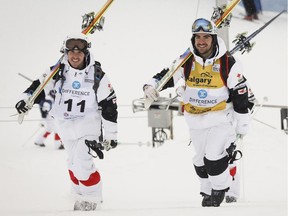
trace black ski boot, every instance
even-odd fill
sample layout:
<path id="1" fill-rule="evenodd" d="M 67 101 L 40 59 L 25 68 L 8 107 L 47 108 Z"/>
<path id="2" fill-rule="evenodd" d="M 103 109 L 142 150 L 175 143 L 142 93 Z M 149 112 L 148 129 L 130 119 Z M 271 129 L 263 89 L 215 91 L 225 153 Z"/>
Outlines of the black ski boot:
<path id="1" fill-rule="evenodd" d="M 212 206 L 211 201 L 211 195 L 208 195 L 203 192 L 199 193 L 203 196 L 202 205 L 202 207 L 211 207 Z"/>
<path id="2" fill-rule="evenodd" d="M 229 188 L 222 190 L 216 190 L 212 189 L 211 198 L 211 205 L 215 207 L 219 207 L 220 205 L 223 201 L 225 196 L 225 192 L 227 192 Z"/>

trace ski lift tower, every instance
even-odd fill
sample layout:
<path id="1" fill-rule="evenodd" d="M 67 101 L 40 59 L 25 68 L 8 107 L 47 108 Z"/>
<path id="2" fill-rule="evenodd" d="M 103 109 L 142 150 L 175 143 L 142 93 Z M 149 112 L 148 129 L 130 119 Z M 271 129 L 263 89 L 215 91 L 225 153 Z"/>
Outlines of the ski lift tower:
<path id="1" fill-rule="evenodd" d="M 218 28 L 218 33 L 219 37 L 221 37 L 224 41 L 228 51 L 229 49 L 229 34 L 228 30 L 229 26 L 225 26 L 223 27 L 219 29 Z M 216 6 L 219 7 L 223 7 L 223 6 L 228 4 L 228 1 L 226 0 L 216 0 Z"/>

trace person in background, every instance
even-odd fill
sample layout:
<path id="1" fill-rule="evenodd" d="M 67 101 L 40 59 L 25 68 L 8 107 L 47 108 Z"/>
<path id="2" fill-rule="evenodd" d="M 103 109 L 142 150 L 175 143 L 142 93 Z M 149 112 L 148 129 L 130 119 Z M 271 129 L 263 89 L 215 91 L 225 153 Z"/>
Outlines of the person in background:
<path id="1" fill-rule="evenodd" d="M 262 14 L 263 13 L 262 9 L 262 5 L 261 0 L 254 0 L 254 2 L 256 9 L 256 13 L 258 14 Z"/>
<path id="2" fill-rule="evenodd" d="M 245 15 L 244 19 L 249 21 L 253 21 L 253 19 L 257 20 L 260 18 L 258 18 L 256 6 L 254 0 L 242 0 L 242 2 L 244 6 L 246 14 L 246 17 Z"/>
<path id="3" fill-rule="evenodd" d="M 192 54 L 182 67 L 179 68 L 163 87 L 162 90 L 171 87 L 175 87 L 180 86 L 176 90 L 177 94 L 182 98 L 182 103 L 184 106 L 184 116 L 189 128 L 190 137 L 195 153 L 193 160 L 194 167 L 200 181 L 200 193 L 202 196 L 202 207 L 219 207 L 225 198 L 225 194 L 229 189 L 232 183 L 233 178 L 230 174 L 228 149 L 238 136 L 241 138 L 249 132 L 251 120 L 250 111 L 250 107 L 247 84 L 247 80 L 243 75 L 243 70 L 239 61 L 235 59 L 228 53 L 223 40 L 217 36 L 217 28 L 213 22 L 203 18 L 199 18 L 192 24 L 192 35 L 190 49 Z M 160 93 L 156 90 L 157 84 L 166 74 L 170 69 L 164 68 L 160 73 L 156 74 L 147 82 L 143 85 L 144 97 L 151 101 L 156 101 Z"/>
<path id="4" fill-rule="evenodd" d="M 102 194 L 102 180 L 99 169 L 96 166 L 97 159 L 94 162 L 94 156 L 102 160 L 104 156 L 102 150 L 109 151 L 117 146 L 117 133 L 118 135 L 117 123 L 118 113 L 117 108 L 116 95 L 111 83 L 106 73 L 102 70 L 100 62 L 96 61 L 90 51 L 91 44 L 88 39 L 84 34 L 71 34 L 65 38 L 61 51 L 64 55 L 60 65 L 59 70 L 47 84 L 44 89 L 37 97 L 34 102 L 38 104 L 45 98 L 52 101 L 52 106 L 49 112 L 55 125 L 55 129 L 61 138 L 68 156 L 67 165 L 71 183 L 71 190 L 75 196 L 74 210 L 87 211 L 96 210 L 97 206 L 102 203 L 103 199 Z M 50 69 L 36 80 L 24 92 L 15 107 L 20 115 L 26 114 L 33 106 L 29 100 L 30 95 L 29 92 L 34 92 L 40 84 L 44 82 L 46 77 L 50 75 L 52 66 Z M 100 144 L 99 137 L 101 134 L 101 122 L 103 126 L 104 141 Z"/>
<path id="5" fill-rule="evenodd" d="M 64 147 L 60 138 L 57 132 L 55 132 L 55 125 L 53 124 L 53 120 L 49 114 L 50 109 L 51 111 L 52 105 L 52 101 L 50 100 L 45 99 L 39 103 L 39 107 L 41 115 L 42 120 L 41 123 L 42 129 L 38 134 L 36 138 L 34 143 L 36 146 L 45 147 L 45 142 L 47 138 L 51 135 L 54 135 L 53 139 L 54 143 L 56 149 L 64 149 Z"/>

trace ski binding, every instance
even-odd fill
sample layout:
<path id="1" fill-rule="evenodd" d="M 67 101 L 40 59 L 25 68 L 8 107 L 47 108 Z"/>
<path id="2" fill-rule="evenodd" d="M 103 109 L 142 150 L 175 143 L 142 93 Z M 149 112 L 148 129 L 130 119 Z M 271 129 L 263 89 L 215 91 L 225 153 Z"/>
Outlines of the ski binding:
<path id="1" fill-rule="evenodd" d="M 89 27 L 89 26 L 93 21 L 95 18 L 95 12 L 89 12 L 91 13 L 85 14 L 82 16 L 83 21 L 82 19 L 82 30 L 83 30 Z M 96 30 L 100 31 L 104 30 L 103 29 L 105 18 L 106 17 L 102 16 L 99 21 L 99 22 L 95 24 L 90 32 L 90 34 L 93 34 Z"/>

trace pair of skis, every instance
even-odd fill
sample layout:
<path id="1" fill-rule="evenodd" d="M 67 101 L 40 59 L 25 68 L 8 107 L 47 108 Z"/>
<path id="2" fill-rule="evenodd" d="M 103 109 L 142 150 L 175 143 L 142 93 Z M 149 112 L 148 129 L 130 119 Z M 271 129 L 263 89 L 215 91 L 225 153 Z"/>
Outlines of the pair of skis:
<path id="1" fill-rule="evenodd" d="M 174 60 L 169 68 L 169 70 L 164 76 L 157 84 L 156 89 L 159 93 L 161 91 L 164 86 L 171 78 L 178 69 L 184 65 L 187 60 L 192 56 L 192 53 L 189 48 L 178 58 L 178 59 Z M 232 11 L 240 1 L 241 0 L 232 0 L 224 9 L 220 8 L 215 8 L 218 10 L 214 10 L 214 12 L 212 16 L 212 20 L 213 20 L 217 28 L 221 28 L 224 25 L 229 25 L 230 15 Z M 147 111 L 154 101 L 147 98 L 146 98 L 144 102 L 144 106 Z"/>
<path id="2" fill-rule="evenodd" d="M 107 0 L 106 2 L 98 12 L 95 16 L 94 12 L 87 14 L 86 13 L 83 17 L 82 28 L 82 34 L 86 35 L 94 33 L 96 29 L 101 30 L 103 29 L 104 19 L 103 15 L 106 10 L 107 10 L 114 0 Z M 33 106 L 35 100 L 43 90 L 49 81 L 50 82 L 60 69 L 60 65 L 64 57 L 64 53 L 53 67 L 50 74 L 45 80 L 45 81 L 41 83 L 38 87 L 28 99 L 27 105 L 31 107 Z M 26 113 L 22 113 L 18 115 L 18 122 L 20 125 L 23 121 Z"/>

